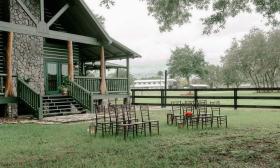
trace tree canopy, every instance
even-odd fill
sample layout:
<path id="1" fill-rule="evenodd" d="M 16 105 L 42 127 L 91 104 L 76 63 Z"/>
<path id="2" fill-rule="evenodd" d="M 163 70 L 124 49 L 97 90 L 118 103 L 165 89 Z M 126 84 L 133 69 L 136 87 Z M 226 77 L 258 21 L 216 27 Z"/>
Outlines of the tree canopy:
<path id="1" fill-rule="evenodd" d="M 171 51 L 172 53 L 167 65 L 169 69 L 169 74 L 170 72 L 171 76 L 176 77 L 176 76 L 185 78 L 188 80 L 188 84 L 190 84 L 190 79 L 192 75 L 196 75 L 200 77 L 202 77 L 205 72 L 205 68 L 204 68 L 206 63 L 204 59 L 204 54 L 201 50 L 197 51 L 193 48 L 191 48 L 187 45 L 185 45 L 185 46 L 181 48 L 177 47 L 176 49 Z"/>
<path id="2" fill-rule="evenodd" d="M 225 27 L 226 21 L 228 18 L 237 16 L 240 12 L 241 13 L 245 12 L 250 13 L 254 11 L 261 14 L 266 20 L 268 25 L 273 25 L 275 26 L 280 24 L 280 20 L 279 16 L 280 12 L 280 0 L 138 0 L 141 1 L 145 1 L 150 15 L 152 15 L 157 21 L 160 26 L 161 31 L 171 31 L 174 25 L 182 25 L 189 22 L 192 16 L 193 10 L 205 10 L 210 11 L 209 15 L 201 19 L 205 27 L 203 33 L 208 34 L 215 32 L 217 32 Z M 108 8 L 113 5 L 114 5 L 116 0 L 100 0 L 100 5 Z"/>
<path id="3" fill-rule="evenodd" d="M 238 41 L 234 40 L 230 49 L 227 50 L 224 57 L 222 58 L 223 66 L 224 77 L 228 84 L 235 84 L 236 86 L 246 79 L 248 83 L 249 82 L 256 87 L 273 87 L 278 86 L 280 73 L 280 30 L 274 30 L 267 33 L 257 29 L 254 29 L 242 39 Z"/>

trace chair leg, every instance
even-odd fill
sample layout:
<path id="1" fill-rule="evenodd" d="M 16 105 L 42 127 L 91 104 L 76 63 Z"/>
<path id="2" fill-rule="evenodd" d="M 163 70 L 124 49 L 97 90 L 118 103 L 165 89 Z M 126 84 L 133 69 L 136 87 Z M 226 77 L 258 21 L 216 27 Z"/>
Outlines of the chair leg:
<path id="1" fill-rule="evenodd" d="M 158 136 L 159 134 L 159 122 L 157 122 L 157 126 Z"/>
<path id="2" fill-rule="evenodd" d="M 225 116 L 226 128 L 228 128 L 227 117 L 228 116 Z"/>
<path id="3" fill-rule="evenodd" d="M 151 137 L 152 131 L 151 126 L 151 122 L 149 122 L 149 133 Z"/>
<path id="4" fill-rule="evenodd" d="M 97 126 L 98 128 L 97 124 L 94 129 L 95 129 L 95 137 L 97 134 Z"/>
<path id="5" fill-rule="evenodd" d="M 142 129 L 144 129 L 144 136 L 146 136 L 146 123 L 143 123 L 142 125 Z"/>
<path id="6" fill-rule="evenodd" d="M 104 124 L 101 124 L 102 132 L 102 137 L 104 137 Z"/>

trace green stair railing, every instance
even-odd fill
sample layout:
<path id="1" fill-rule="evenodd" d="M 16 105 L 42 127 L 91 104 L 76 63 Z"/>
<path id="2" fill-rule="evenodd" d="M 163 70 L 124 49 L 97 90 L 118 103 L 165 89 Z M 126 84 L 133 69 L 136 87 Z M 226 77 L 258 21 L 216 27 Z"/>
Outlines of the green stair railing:
<path id="1" fill-rule="evenodd" d="M 79 84 L 73 81 L 69 81 L 69 95 L 71 96 L 84 106 L 86 108 L 90 110 L 90 112 L 94 112 L 94 106 L 93 97 L 93 93 L 79 85 Z"/>
<path id="2" fill-rule="evenodd" d="M 100 82 L 100 78 L 87 77 L 79 76 L 77 77 L 75 77 L 75 82 L 79 85 L 86 89 L 87 90 L 91 92 L 94 92 L 99 93 Z"/>
<path id="3" fill-rule="evenodd" d="M 43 117 L 43 100 L 42 96 L 29 86 L 27 83 L 20 79 L 17 79 L 17 95 L 20 100 L 21 100 L 31 108 L 36 114 L 34 115 L 40 119 L 44 118 Z"/>

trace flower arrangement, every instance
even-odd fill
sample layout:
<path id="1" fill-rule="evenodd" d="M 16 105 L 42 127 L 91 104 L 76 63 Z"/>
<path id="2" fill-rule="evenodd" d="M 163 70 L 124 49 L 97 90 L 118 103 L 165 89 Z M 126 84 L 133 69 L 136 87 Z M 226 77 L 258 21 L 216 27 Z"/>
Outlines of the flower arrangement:
<path id="1" fill-rule="evenodd" d="M 185 117 L 192 117 L 193 113 L 193 112 L 188 111 L 184 113 Z"/>

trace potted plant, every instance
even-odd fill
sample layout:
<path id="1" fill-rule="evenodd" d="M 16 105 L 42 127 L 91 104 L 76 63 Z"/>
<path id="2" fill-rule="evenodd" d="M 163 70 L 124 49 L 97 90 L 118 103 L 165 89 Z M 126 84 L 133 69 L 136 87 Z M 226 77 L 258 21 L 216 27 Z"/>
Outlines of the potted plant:
<path id="1" fill-rule="evenodd" d="M 67 96 L 68 94 L 68 85 L 69 85 L 67 81 L 65 80 L 62 84 L 59 89 L 60 90 L 62 95 Z"/>
<path id="2" fill-rule="evenodd" d="M 65 96 L 68 95 L 68 87 L 63 85 L 61 85 L 60 88 L 61 94 Z"/>

